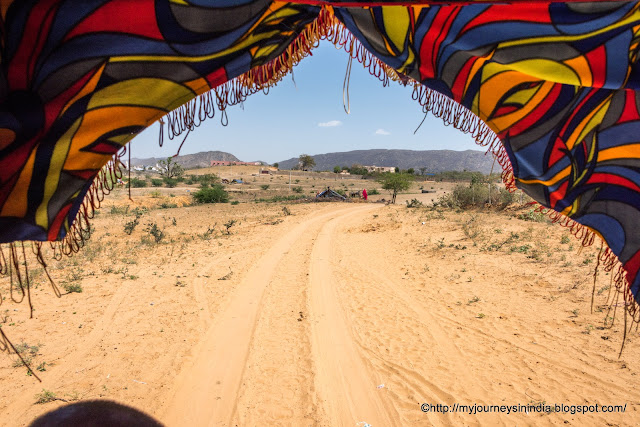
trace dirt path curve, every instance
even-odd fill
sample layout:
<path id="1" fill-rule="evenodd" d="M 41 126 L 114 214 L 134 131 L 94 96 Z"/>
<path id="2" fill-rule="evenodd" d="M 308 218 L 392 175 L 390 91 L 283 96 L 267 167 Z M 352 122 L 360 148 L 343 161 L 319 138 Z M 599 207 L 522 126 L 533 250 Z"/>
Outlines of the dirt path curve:
<path id="1" fill-rule="evenodd" d="M 368 211 L 377 207 L 369 205 L 354 205 L 329 212 L 315 215 L 299 224 L 280 239 L 260 258 L 246 274 L 229 303 L 216 319 L 194 351 L 196 355 L 193 364 L 187 367 L 179 374 L 172 399 L 161 419 L 167 426 L 190 425 L 230 426 L 237 406 L 237 399 L 248 357 L 251 343 L 260 315 L 263 295 L 272 280 L 278 265 L 298 239 L 309 238 L 305 233 L 307 229 L 348 213 Z"/>
<path id="2" fill-rule="evenodd" d="M 397 413 L 389 401 L 382 398 L 377 387 L 380 381 L 368 366 L 361 351 L 355 341 L 347 314 L 338 296 L 336 281 L 333 275 L 334 239 L 340 221 L 332 219 L 320 232 L 311 255 L 310 268 L 310 305 L 312 322 L 312 346 L 316 368 L 315 383 L 320 399 L 319 406 L 324 409 L 327 425 L 336 426 L 370 425 L 377 426 L 390 426 L 397 425 Z"/>

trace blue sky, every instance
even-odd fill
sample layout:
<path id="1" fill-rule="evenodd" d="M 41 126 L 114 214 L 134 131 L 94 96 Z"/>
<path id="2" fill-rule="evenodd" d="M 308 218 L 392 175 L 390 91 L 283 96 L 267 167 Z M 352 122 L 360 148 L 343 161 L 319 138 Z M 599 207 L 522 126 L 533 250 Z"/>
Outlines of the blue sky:
<path id="1" fill-rule="evenodd" d="M 350 99 L 350 115 L 345 112 L 343 104 L 343 86 L 348 56 L 343 50 L 338 50 L 331 44 L 324 42 L 294 69 L 295 86 L 290 74 L 266 95 L 260 92 L 249 97 L 244 103 L 244 108 L 234 106 L 227 109 L 229 121 L 226 127 L 221 125 L 219 112 L 190 134 L 180 154 L 187 154 L 215 150 L 229 152 L 243 161 L 261 160 L 272 163 L 298 156 L 303 153 L 315 154 L 377 148 L 423 150 L 437 149 L 466 150 L 481 150 L 470 137 L 451 127 L 444 126 L 441 120 L 430 115 L 414 136 L 414 132 L 424 116 L 419 104 L 411 98 L 412 89 L 393 82 L 386 88 L 357 62 L 353 62 L 349 87 Z M 138 158 L 171 156 L 175 154 L 182 139 L 166 140 L 163 149 L 158 146 L 158 125 L 156 122 L 132 141 L 132 156 Z"/>

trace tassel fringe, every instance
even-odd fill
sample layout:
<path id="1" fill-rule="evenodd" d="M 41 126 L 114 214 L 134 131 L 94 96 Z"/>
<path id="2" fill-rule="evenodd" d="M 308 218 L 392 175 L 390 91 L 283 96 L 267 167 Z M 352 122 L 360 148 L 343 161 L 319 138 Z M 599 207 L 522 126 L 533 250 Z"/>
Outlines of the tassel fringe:
<path id="1" fill-rule="evenodd" d="M 53 259 L 60 260 L 64 255 L 70 256 L 79 251 L 90 237 L 91 229 L 90 221 L 106 196 L 112 191 L 118 181 L 123 176 L 120 159 L 127 152 L 125 147 L 121 152 L 117 154 L 99 171 L 83 201 L 76 217 L 62 241 L 50 242 Z M 56 297 L 60 298 L 62 294 L 50 274 L 43 253 L 43 242 L 14 242 L 6 244 L 0 244 L 0 277 L 9 277 L 9 297 L 12 302 L 19 304 L 26 299 L 30 310 L 30 318 L 33 318 L 34 307 L 31 297 L 31 281 L 29 275 L 29 262 L 26 247 L 30 245 L 32 253 L 38 263 L 43 269 L 45 274 Z M 19 358 L 29 373 L 41 382 L 40 378 L 36 374 L 15 348 L 2 329 L 0 323 L 0 352 L 15 353 Z M 5 299 L 0 291 L 0 307 Z"/>
<path id="2" fill-rule="evenodd" d="M 94 179 L 91 186 L 86 194 L 75 219 L 63 239 L 59 241 L 51 242 L 50 243 L 54 259 L 60 260 L 63 255 L 70 256 L 80 250 L 91 235 L 91 229 L 90 220 L 93 219 L 96 210 L 100 208 L 101 204 L 104 199 L 115 187 L 119 179 L 123 178 L 122 163 L 121 158 L 128 152 L 125 146 L 121 151 L 113 156 L 113 157 L 98 173 Z"/>
<path id="3" fill-rule="evenodd" d="M 184 133 L 196 129 L 205 119 L 215 117 L 215 106 L 222 113 L 221 122 L 226 126 L 228 119 L 226 113 L 227 108 L 244 102 L 250 95 L 262 91 L 266 93 L 292 71 L 293 67 L 310 54 L 312 50 L 318 46 L 321 40 L 327 40 L 339 49 L 343 49 L 354 59 L 360 62 L 372 75 L 380 80 L 387 87 L 390 80 L 401 82 L 402 80 L 396 71 L 389 67 L 367 51 L 364 47 L 342 24 L 333 14 L 329 8 L 323 8 L 319 14 L 318 18 L 308 25 L 281 55 L 268 63 L 253 69 L 198 96 L 165 116 L 160 122 L 159 146 L 164 146 L 164 128 L 165 122 L 168 139 L 172 140 Z"/>
<path id="4" fill-rule="evenodd" d="M 607 273 L 612 273 L 612 284 L 615 288 L 615 300 L 611 298 L 611 291 L 607 299 L 608 310 L 607 315 L 608 318 L 612 307 L 614 310 L 614 320 L 618 303 L 618 299 L 621 294 L 624 302 L 625 316 L 630 314 L 631 320 L 631 324 L 640 324 L 640 306 L 636 300 L 630 289 L 630 283 L 627 278 L 627 274 L 617 256 L 608 248 L 603 240 L 599 239 L 603 248 L 599 252 L 596 265 L 594 272 L 594 281 L 600 267 Z M 533 202 L 538 205 L 535 211 L 546 215 L 550 219 L 552 223 L 556 223 L 568 229 L 573 236 L 581 242 L 582 247 L 587 247 L 593 245 L 596 240 L 597 234 L 587 226 L 578 223 L 572 219 L 556 211 Z"/>
<path id="5" fill-rule="evenodd" d="M 0 352 L 5 352 L 9 354 L 15 353 L 21 361 L 23 366 L 27 367 L 27 373 L 33 375 L 39 382 L 43 382 L 42 381 L 29 365 L 29 364 L 16 349 L 4 332 L 0 326 Z"/>
<path id="6" fill-rule="evenodd" d="M 34 309 L 31 297 L 31 283 L 29 275 L 29 268 L 26 247 L 30 243 L 20 242 L 7 243 L 5 247 L 0 244 L 0 276 L 9 276 L 9 297 L 11 301 L 18 304 L 22 302 L 26 299 L 28 303 L 30 311 L 30 318 L 33 318 L 33 313 Z M 40 378 L 37 376 L 28 363 L 16 349 L 2 329 L 2 324 L 0 324 L 0 352 L 15 353 L 23 364 L 27 369 L 27 373 L 31 374 L 41 382 Z M 32 242 L 31 247 L 34 254 L 42 266 L 53 287 L 55 293 L 59 297 L 60 293 L 52 280 L 46 267 L 41 250 L 42 245 L 38 242 Z M 0 291 L 0 307 L 6 298 Z M 8 317 L 4 317 L 1 323 L 6 323 Z"/>
<path id="7" fill-rule="evenodd" d="M 497 134 L 492 130 L 476 115 L 465 107 L 446 96 L 415 82 L 413 90 L 412 98 L 420 104 L 425 114 L 431 112 L 436 118 L 441 118 L 446 126 L 451 126 L 472 137 L 478 146 L 487 147 L 486 153 L 491 153 L 502 169 L 502 180 L 507 190 L 513 192 L 517 190 L 513 169 L 508 155 Z"/>

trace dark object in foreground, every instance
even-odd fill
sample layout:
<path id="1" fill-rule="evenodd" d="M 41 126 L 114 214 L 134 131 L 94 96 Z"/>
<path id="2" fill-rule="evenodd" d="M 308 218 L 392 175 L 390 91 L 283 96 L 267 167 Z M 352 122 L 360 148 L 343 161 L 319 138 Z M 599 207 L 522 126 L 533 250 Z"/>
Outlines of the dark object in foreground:
<path id="1" fill-rule="evenodd" d="M 45 414 L 36 419 L 31 423 L 30 427 L 50 427 L 73 426 L 112 427 L 162 427 L 162 424 L 148 415 L 134 408 L 108 400 L 90 400 L 66 405 Z"/>

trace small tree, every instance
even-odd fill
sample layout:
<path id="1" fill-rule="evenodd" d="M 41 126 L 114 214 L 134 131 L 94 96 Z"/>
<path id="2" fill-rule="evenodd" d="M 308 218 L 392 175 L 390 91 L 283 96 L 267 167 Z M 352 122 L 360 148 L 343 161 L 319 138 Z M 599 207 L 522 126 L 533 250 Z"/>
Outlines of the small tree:
<path id="1" fill-rule="evenodd" d="M 273 167 L 278 168 L 279 168 L 279 163 L 275 163 L 274 162 Z"/>
<path id="2" fill-rule="evenodd" d="M 333 170 L 334 174 L 335 172 L 336 174 L 341 172 L 341 170 L 340 166 L 335 166 Z"/>
<path id="3" fill-rule="evenodd" d="M 353 164 L 350 169 L 350 173 L 352 174 L 359 175 L 366 175 L 368 174 L 368 170 L 363 166 L 359 164 Z"/>
<path id="4" fill-rule="evenodd" d="M 415 172 L 414 168 L 409 168 L 408 170 L 407 168 L 407 173 L 411 175 L 414 175 L 415 173 Z"/>
<path id="5" fill-rule="evenodd" d="M 408 174 L 402 173 L 385 173 L 380 177 L 379 181 L 383 189 L 391 191 L 392 197 L 392 203 L 395 203 L 397 194 L 402 191 L 408 190 L 413 179 L 413 176 Z"/>
<path id="6" fill-rule="evenodd" d="M 174 161 L 172 157 L 168 157 L 166 160 L 162 160 L 159 162 L 160 170 L 160 174 L 168 178 L 174 178 L 181 177 L 184 173 L 184 168 L 179 164 Z"/>
<path id="7" fill-rule="evenodd" d="M 299 158 L 299 164 L 301 169 L 304 170 L 312 169 L 316 164 L 315 159 L 311 156 L 306 154 L 302 154 Z"/>

